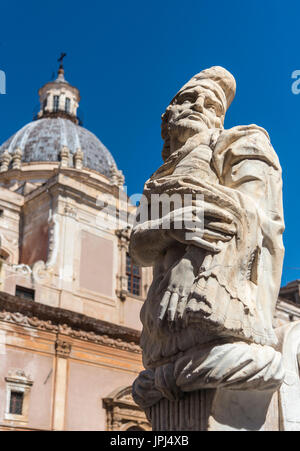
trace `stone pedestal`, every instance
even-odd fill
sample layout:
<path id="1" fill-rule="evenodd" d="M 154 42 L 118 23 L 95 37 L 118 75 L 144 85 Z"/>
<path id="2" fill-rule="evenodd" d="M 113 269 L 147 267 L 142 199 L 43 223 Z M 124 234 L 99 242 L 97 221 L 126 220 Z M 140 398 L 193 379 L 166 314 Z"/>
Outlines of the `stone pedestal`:
<path id="1" fill-rule="evenodd" d="M 212 408 L 212 404 L 216 390 L 210 389 L 212 390 L 199 390 L 191 393 L 187 393 L 180 401 L 170 401 L 164 398 L 153 406 L 147 409 L 147 416 L 151 422 L 153 431 L 206 431 L 207 429 L 209 416 Z"/>
<path id="2" fill-rule="evenodd" d="M 220 389 L 221 390 L 205 389 L 186 394 L 180 401 L 170 401 L 164 398 L 153 406 L 147 409 L 147 415 L 152 424 L 153 431 L 275 431 L 280 429 L 279 419 L 278 398 L 278 392 L 266 391 L 267 392 L 255 391 L 243 391 Z"/>

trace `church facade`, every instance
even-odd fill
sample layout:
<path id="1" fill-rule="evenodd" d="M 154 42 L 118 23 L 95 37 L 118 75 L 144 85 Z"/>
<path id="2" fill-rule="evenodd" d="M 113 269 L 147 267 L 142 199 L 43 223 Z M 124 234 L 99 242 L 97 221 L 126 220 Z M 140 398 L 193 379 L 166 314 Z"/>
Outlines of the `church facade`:
<path id="1" fill-rule="evenodd" d="M 144 414 L 132 401 L 131 384 L 143 367 L 139 342 L 141 327 L 139 313 L 152 279 L 150 268 L 137 268 L 128 253 L 130 230 L 128 218 L 136 210 L 129 202 L 123 187 L 124 177 L 111 154 L 95 135 L 81 126 L 77 114 L 80 97 L 79 91 L 65 80 L 62 63 L 56 80 L 45 84 L 39 91 L 41 108 L 35 119 L 26 125 L 0 146 L 0 354 L 0 430 L 149 430 L 150 426 Z M 275 318 L 276 327 L 300 318 L 299 283 L 295 281 L 283 288 L 279 298 Z"/>
<path id="2" fill-rule="evenodd" d="M 132 262 L 127 252 L 129 238 L 128 217 L 133 210 L 123 189 L 124 178 L 110 153 L 97 137 L 78 123 L 77 110 L 80 99 L 79 91 L 65 80 L 62 63 L 56 80 L 46 84 L 39 90 L 41 108 L 34 121 L 26 125 L 1 146 L 0 191 L 1 278 L 0 313 L 0 429 L 53 430 L 101 430 L 148 429 L 149 425 L 144 415 L 133 402 L 131 395 L 131 384 L 142 367 L 139 334 L 140 328 L 139 311 L 151 280 L 150 270 L 137 268 Z"/>

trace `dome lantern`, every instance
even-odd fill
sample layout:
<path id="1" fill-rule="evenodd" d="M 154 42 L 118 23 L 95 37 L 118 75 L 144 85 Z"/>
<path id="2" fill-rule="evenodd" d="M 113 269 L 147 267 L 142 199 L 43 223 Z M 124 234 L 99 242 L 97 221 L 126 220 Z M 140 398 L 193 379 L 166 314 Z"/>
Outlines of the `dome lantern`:
<path id="1" fill-rule="evenodd" d="M 80 99 L 79 90 L 68 83 L 64 77 L 63 57 L 65 53 L 59 58 L 60 64 L 57 79 L 44 85 L 39 91 L 41 108 L 36 120 L 26 124 L 0 146 L 0 172 L 1 176 L 12 169 L 24 170 L 27 165 L 33 163 L 53 163 L 58 167 L 65 169 L 91 170 L 108 178 L 110 183 L 120 186 L 124 184 L 124 177 L 117 168 L 115 160 L 109 151 L 94 134 L 82 126 L 78 124 L 77 113 L 78 104 Z M 59 97 L 59 101 L 55 101 L 55 96 Z M 70 98 L 70 103 L 65 100 Z"/>
<path id="2" fill-rule="evenodd" d="M 39 89 L 40 105 L 40 110 L 37 116 L 37 119 L 49 117 L 60 117 L 69 119 L 75 123 L 78 124 L 77 111 L 79 105 L 80 97 L 79 90 L 71 85 L 65 80 L 64 75 L 63 58 L 67 55 L 63 52 L 58 60 L 60 63 L 56 80 L 47 83 Z"/>

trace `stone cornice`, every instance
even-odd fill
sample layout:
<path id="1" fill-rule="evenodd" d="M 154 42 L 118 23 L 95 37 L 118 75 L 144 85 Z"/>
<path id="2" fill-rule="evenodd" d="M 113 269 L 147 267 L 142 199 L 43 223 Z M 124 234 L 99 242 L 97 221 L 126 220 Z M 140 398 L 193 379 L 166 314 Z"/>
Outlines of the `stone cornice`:
<path id="1" fill-rule="evenodd" d="M 279 296 L 276 306 L 276 310 L 279 311 L 283 311 L 287 313 L 291 313 L 297 316 L 298 317 L 300 317 L 300 305 L 287 299 L 281 298 Z"/>
<path id="2" fill-rule="evenodd" d="M 60 168 L 58 162 L 31 162 L 29 163 L 23 162 L 21 169 L 10 169 L 0 174 L 0 182 L 12 180 L 29 181 L 32 179 L 46 179 L 42 186 L 44 187 L 54 177 L 61 175 L 65 175 L 89 186 L 93 187 L 97 190 L 117 193 L 118 189 L 117 187 L 111 184 L 111 180 L 105 175 L 100 173 L 95 170 L 84 167 L 82 169 L 78 169 L 69 167 L 65 168 Z M 33 190 L 32 193 L 37 190 Z"/>
<path id="3" fill-rule="evenodd" d="M 35 328 L 51 332 L 65 335 L 70 337 L 108 346 L 137 353 L 141 352 L 139 344 L 140 333 L 133 329 L 92 318 L 82 314 L 59 308 L 49 306 L 35 302 L 29 302 L 18 297 L 10 295 L 0 291 L 0 321 L 12 323 L 22 326 Z"/>
<path id="4" fill-rule="evenodd" d="M 113 195 L 117 199 L 119 193 L 116 191 L 114 186 L 108 185 L 98 180 L 96 182 L 91 178 L 85 178 L 85 176 L 79 177 L 77 170 L 77 178 L 76 173 L 72 173 L 72 170 L 66 170 L 65 174 L 63 169 L 60 172 L 55 173 L 52 177 L 47 180 L 47 182 L 33 190 L 25 196 L 25 206 L 32 200 L 36 201 L 37 198 L 44 195 L 48 192 L 50 192 L 54 195 L 70 196 L 74 200 L 79 203 L 83 203 L 86 205 L 99 210 L 99 211 L 104 207 L 97 207 L 97 200 L 100 193 L 105 193 Z M 87 192 L 86 188 L 88 186 L 91 190 Z M 124 192 L 124 198 L 126 196 Z"/>

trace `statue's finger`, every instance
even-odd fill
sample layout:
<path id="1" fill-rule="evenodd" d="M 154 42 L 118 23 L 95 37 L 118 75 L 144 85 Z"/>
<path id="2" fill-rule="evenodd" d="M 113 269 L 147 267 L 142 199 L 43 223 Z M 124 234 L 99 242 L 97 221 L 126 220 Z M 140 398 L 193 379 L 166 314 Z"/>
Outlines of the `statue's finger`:
<path id="1" fill-rule="evenodd" d="M 182 296 L 179 301 L 178 304 L 177 309 L 177 313 L 176 313 L 178 318 L 181 319 L 183 318 L 184 310 L 185 312 L 185 307 L 187 303 L 188 296 Z"/>
<path id="2" fill-rule="evenodd" d="M 213 253 L 218 253 L 222 250 L 219 247 L 212 243 L 203 239 L 198 236 L 192 236 L 195 234 L 187 234 L 191 236 L 187 236 L 186 243 L 195 245 L 196 246 L 206 250 Z"/>
<path id="3" fill-rule="evenodd" d="M 178 300 L 179 300 L 179 296 L 177 293 L 173 293 L 170 298 L 168 310 L 168 320 L 170 321 L 174 321 L 175 316 L 177 308 Z"/>
<path id="4" fill-rule="evenodd" d="M 232 239 L 232 235 L 230 235 L 218 232 L 215 232 L 209 229 L 205 229 L 203 235 L 203 239 L 208 240 L 217 241 L 215 240 L 226 242 L 231 240 Z"/>
<path id="5" fill-rule="evenodd" d="M 205 229 L 211 229 L 209 230 L 219 231 L 223 233 L 231 235 L 235 235 L 236 233 L 236 228 L 234 224 L 227 224 L 223 222 L 218 222 L 214 220 L 205 219 L 204 223 Z"/>
<path id="6" fill-rule="evenodd" d="M 158 318 L 161 320 L 163 320 L 164 317 L 168 306 L 171 294 L 169 291 L 166 291 L 160 303 L 160 309 Z"/>

